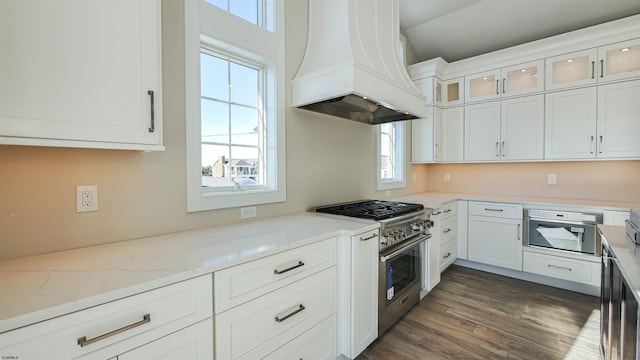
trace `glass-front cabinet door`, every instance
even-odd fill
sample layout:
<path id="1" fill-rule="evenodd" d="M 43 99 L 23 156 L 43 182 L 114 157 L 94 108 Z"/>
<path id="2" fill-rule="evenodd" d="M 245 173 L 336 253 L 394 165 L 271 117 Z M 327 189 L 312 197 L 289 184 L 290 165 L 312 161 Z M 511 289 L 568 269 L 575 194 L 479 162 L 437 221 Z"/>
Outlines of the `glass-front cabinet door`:
<path id="1" fill-rule="evenodd" d="M 595 84 L 597 81 L 597 72 L 596 65 L 597 51 L 595 48 L 561 55 L 546 59 L 546 89 L 549 90 Z"/>
<path id="2" fill-rule="evenodd" d="M 603 81 L 618 80 L 633 77 L 640 76 L 640 39 L 635 39 L 629 41 L 621 42 L 598 48 L 599 68 L 600 77 L 597 81 Z"/>
<path id="3" fill-rule="evenodd" d="M 498 99 L 500 98 L 500 69 L 476 74 L 465 77 L 465 103 L 487 100 Z"/>
<path id="4" fill-rule="evenodd" d="M 540 60 L 531 62 L 508 67 L 502 68 L 501 72 L 502 76 L 501 91 L 503 97 L 540 92 L 544 90 L 544 60 Z"/>
<path id="5" fill-rule="evenodd" d="M 442 81 L 442 105 L 446 107 L 447 106 L 452 106 L 459 105 L 463 104 L 464 96 L 464 78 L 463 77 Z"/>

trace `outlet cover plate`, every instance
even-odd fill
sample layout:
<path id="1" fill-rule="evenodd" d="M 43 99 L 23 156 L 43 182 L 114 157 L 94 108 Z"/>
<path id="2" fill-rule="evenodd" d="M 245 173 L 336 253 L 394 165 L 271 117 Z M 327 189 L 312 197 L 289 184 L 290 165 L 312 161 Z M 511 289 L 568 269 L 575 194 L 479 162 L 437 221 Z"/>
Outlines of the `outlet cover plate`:
<path id="1" fill-rule="evenodd" d="M 98 206 L 99 202 L 98 195 L 98 185 L 89 185 L 87 186 L 76 186 L 76 213 L 85 212 L 91 212 L 98 211 L 99 207 Z"/>

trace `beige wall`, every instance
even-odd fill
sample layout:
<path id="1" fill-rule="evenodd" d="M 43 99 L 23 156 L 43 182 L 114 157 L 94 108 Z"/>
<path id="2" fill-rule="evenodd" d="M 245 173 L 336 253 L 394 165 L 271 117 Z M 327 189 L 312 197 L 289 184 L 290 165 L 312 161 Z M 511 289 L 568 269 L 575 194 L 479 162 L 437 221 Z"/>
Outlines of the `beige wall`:
<path id="1" fill-rule="evenodd" d="M 238 208 L 186 214 L 185 155 L 183 9 L 182 1 L 163 0 L 163 80 L 164 140 L 166 152 L 146 152 L 11 146 L 0 146 L 0 259 L 5 259 L 135 238 L 231 223 L 240 221 Z M 375 191 L 375 127 L 312 113 L 303 110 L 286 108 L 287 202 L 257 206 L 258 219 L 307 210 L 315 205 L 384 196 Z M 295 75 L 306 44 L 307 3 L 299 0 L 288 0 L 287 5 L 287 42 L 286 75 L 287 83 Z M 75 185 L 99 185 L 100 211 L 92 213 L 75 213 Z M 392 196 L 426 191 L 426 169 L 422 166 L 410 167 L 408 189 L 392 192 Z M 287 103 L 291 103 L 288 86 Z M 416 172 L 416 182 L 411 181 Z"/>
<path id="2" fill-rule="evenodd" d="M 573 199 L 602 200 L 632 202 L 640 202 L 640 161 L 586 161 L 580 162 L 510 163 L 488 164 L 447 164 L 425 165 L 428 169 L 428 177 L 429 191 L 442 192 L 455 192 L 475 194 L 519 195 L 537 197 L 557 197 Z M 547 185 L 547 174 L 557 174 L 557 185 Z M 443 179 L 445 173 L 451 174 L 451 183 L 445 183 Z"/>

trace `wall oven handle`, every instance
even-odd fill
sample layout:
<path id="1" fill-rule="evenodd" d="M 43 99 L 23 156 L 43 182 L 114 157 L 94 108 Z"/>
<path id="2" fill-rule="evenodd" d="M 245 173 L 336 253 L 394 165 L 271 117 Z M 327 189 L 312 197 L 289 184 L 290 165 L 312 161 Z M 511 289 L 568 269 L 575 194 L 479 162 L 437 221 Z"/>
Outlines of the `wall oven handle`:
<path id="1" fill-rule="evenodd" d="M 386 255 L 382 256 L 380 256 L 380 260 L 381 262 L 385 262 L 396 257 L 407 250 L 408 250 L 423 241 L 432 237 L 431 236 L 430 234 L 425 236 L 421 236 L 398 249 Z"/>

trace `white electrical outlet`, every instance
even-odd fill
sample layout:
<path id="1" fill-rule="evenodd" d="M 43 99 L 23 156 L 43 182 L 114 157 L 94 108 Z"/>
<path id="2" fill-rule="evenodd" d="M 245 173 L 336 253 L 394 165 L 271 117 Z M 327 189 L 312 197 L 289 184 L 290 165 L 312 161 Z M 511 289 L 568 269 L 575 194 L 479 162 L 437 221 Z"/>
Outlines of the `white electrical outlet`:
<path id="1" fill-rule="evenodd" d="M 98 196 L 98 185 L 91 185 L 89 186 L 76 186 L 76 198 L 77 202 L 76 207 L 76 212 L 89 212 L 98 211 L 99 207 L 98 206 L 99 201 Z"/>
<path id="2" fill-rule="evenodd" d="M 556 174 L 548 174 L 548 183 L 549 185 L 553 185 L 557 184 L 557 178 Z"/>
<path id="3" fill-rule="evenodd" d="M 252 207 L 244 207 L 239 210 L 241 210 L 240 217 L 241 215 L 241 219 L 251 218 L 255 218 L 256 216 L 256 207 L 254 206 L 250 206 Z"/>
<path id="4" fill-rule="evenodd" d="M 451 180 L 451 175 L 449 173 L 445 173 L 444 176 L 444 182 L 445 182 L 449 183 Z"/>

